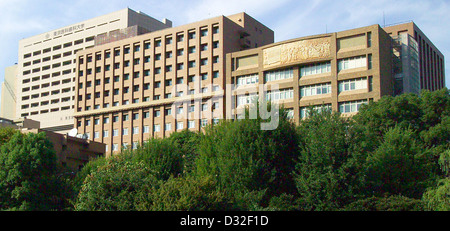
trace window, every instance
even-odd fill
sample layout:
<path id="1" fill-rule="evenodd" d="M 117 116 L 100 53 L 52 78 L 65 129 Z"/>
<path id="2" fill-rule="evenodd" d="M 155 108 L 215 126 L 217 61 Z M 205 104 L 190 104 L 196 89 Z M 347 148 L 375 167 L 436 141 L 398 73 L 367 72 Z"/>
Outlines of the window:
<path id="1" fill-rule="evenodd" d="M 339 92 L 355 90 L 362 89 L 366 89 L 368 85 L 367 84 L 367 78 L 363 77 L 365 78 L 360 78 L 348 80 L 340 81 L 338 85 L 339 87 Z"/>
<path id="2" fill-rule="evenodd" d="M 238 87 L 240 86 L 253 84 L 258 83 L 259 79 L 259 78 L 258 74 L 249 74 L 251 75 L 237 76 L 236 79 L 236 86 Z"/>
<path id="3" fill-rule="evenodd" d="M 367 100 L 359 100 L 357 101 L 352 101 L 339 103 L 339 112 L 344 113 L 358 112 L 361 105 L 367 103 Z"/>
<path id="4" fill-rule="evenodd" d="M 156 132 L 160 132 L 160 125 L 159 124 L 155 124 L 153 127 L 153 131 Z"/>
<path id="5" fill-rule="evenodd" d="M 367 66 L 367 62 L 365 54 L 364 56 L 352 57 L 339 60 L 338 61 L 338 71 L 356 68 L 365 67 Z"/>
<path id="6" fill-rule="evenodd" d="M 103 133 L 103 137 L 109 137 L 109 131 L 108 130 L 104 130 Z"/>
<path id="7" fill-rule="evenodd" d="M 249 94 L 251 95 L 238 95 L 237 98 L 237 106 L 239 106 L 253 103 L 253 100 L 258 98 L 258 95 L 254 94 Z"/>
<path id="8" fill-rule="evenodd" d="M 183 107 L 178 107 L 177 110 L 177 114 L 182 114 L 183 112 Z"/>
<path id="9" fill-rule="evenodd" d="M 218 124 L 220 120 L 217 118 L 213 118 L 212 122 L 213 122 L 214 125 Z"/>
<path id="10" fill-rule="evenodd" d="M 119 135 L 119 133 L 118 129 L 113 129 L 113 135 L 114 137 Z"/>
<path id="11" fill-rule="evenodd" d="M 195 39 L 196 35 L 195 31 L 190 31 L 192 32 L 188 32 L 188 35 L 189 39 Z"/>
<path id="12" fill-rule="evenodd" d="M 128 135 L 128 128 L 123 128 L 122 131 L 122 135 Z"/>
<path id="13" fill-rule="evenodd" d="M 212 30 L 214 31 L 211 33 L 215 34 L 219 33 L 219 26 L 213 26 Z"/>
<path id="14" fill-rule="evenodd" d="M 208 34 L 208 30 L 206 29 L 202 29 L 200 32 L 202 37 L 209 35 Z"/>
<path id="15" fill-rule="evenodd" d="M 160 116 L 160 112 L 161 111 L 157 110 L 155 111 L 154 112 L 154 117 L 159 117 Z"/>
<path id="16" fill-rule="evenodd" d="M 283 89 L 281 90 L 272 92 L 268 92 L 266 95 L 266 100 L 269 101 L 274 101 L 288 99 L 292 99 L 293 97 L 293 89 Z"/>
<path id="17" fill-rule="evenodd" d="M 301 107 L 300 110 L 300 118 L 305 118 L 309 116 L 311 108 L 315 111 L 319 113 L 326 110 L 330 111 L 332 110 L 331 105 L 332 104 L 326 104 L 322 105 L 318 105 L 310 107 Z M 288 115 L 290 116 L 289 113 Z"/>
<path id="18" fill-rule="evenodd" d="M 189 120 L 188 123 L 188 128 L 195 128 L 195 121 L 193 120 Z"/>
<path id="19" fill-rule="evenodd" d="M 201 127 L 205 127 L 208 123 L 208 120 L 206 119 L 201 119 Z"/>
<path id="20" fill-rule="evenodd" d="M 100 136 L 98 131 L 95 131 L 94 134 L 94 139 L 101 137 Z"/>
<path id="21" fill-rule="evenodd" d="M 149 126 L 144 126 L 143 129 L 144 134 L 145 133 L 149 133 L 150 131 L 150 130 Z"/>
<path id="22" fill-rule="evenodd" d="M 323 94 L 327 94 L 331 93 L 331 83 L 322 83 L 324 84 L 319 84 L 306 86 L 302 86 L 300 89 L 300 97 L 317 95 Z"/>
<path id="23" fill-rule="evenodd" d="M 321 63 L 304 66 L 303 65 L 300 69 L 300 77 L 305 76 L 318 74 L 329 73 L 331 72 L 331 63 L 329 62 L 325 62 L 327 63 Z"/>
<path id="24" fill-rule="evenodd" d="M 177 41 L 179 42 L 184 41 L 184 35 L 182 34 L 178 34 L 177 37 Z"/>
<path id="25" fill-rule="evenodd" d="M 139 127 L 133 127 L 133 134 L 139 134 Z"/>
<path id="26" fill-rule="evenodd" d="M 113 144 L 112 147 L 113 152 L 114 151 L 118 151 L 118 144 Z"/>
<path id="27" fill-rule="evenodd" d="M 293 78 L 293 68 L 288 68 L 288 69 L 273 71 L 266 72 L 264 75 L 265 75 L 265 80 L 266 82 L 278 80 L 284 79 Z"/>
<path id="28" fill-rule="evenodd" d="M 165 131 L 170 131 L 171 129 L 171 123 L 165 123 Z"/>
<path id="29" fill-rule="evenodd" d="M 128 121 L 129 120 L 129 116 L 130 115 L 126 114 L 124 115 L 123 116 L 123 121 Z"/>
<path id="30" fill-rule="evenodd" d="M 178 130 L 182 130 L 184 127 L 184 126 L 183 122 L 177 122 L 177 123 L 176 127 L 177 125 L 176 129 Z"/>

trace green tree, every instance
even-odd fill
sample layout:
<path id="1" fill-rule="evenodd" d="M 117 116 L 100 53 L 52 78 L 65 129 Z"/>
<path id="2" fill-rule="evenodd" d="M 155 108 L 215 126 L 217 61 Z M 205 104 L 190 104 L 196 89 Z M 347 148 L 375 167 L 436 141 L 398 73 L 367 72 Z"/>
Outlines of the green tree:
<path id="1" fill-rule="evenodd" d="M 143 161 L 143 164 L 154 172 L 155 177 L 159 180 L 166 180 L 172 177 L 177 177 L 183 173 L 183 165 L 184 167 L 183 158 L 183 149 L 180 148 L 180 144 L 172 139 L 150 138 L 141 146 L 136 149 L 129 149 L 122 151 L 120 155 L 132 162 L 138 163 Z"/>
<path id="2" fill-rule="evenodd" d="M 351 129 L 350 122 L 348 119 L 341 117 L 339 113 L 333 113 L 329 111 L 316 112 L 312 110 L 308 118 L 302 121 L 298 127 L 298 132 L 300 135 L 300 155 L 296 166 L 295 173 L 296 186 L 299 194 L 299 204 L 301 210 L 336 210 L 340 208 L 351 200 L 355 190 L 358 188 L 359 176 L 358 172 L 352 172 L 353 155 L 350 151 L 350 143 L 355 142 L 350 135 L 349 129 Z"/>
<path id="3" fill-rule="evenodd" d="M 202 135 L 202 133 L 195 132 L 185 129 L 180 132 L 175 132 L 170 135 L 169 139 L 176 143 L 180 150 L 182 154 L 184 164 L 183 169 L 184 173 L 188 173 L 188 172 L 192 171 L 195 165 L 195 160 L 198 154 L 197 153 L 198 145 Z"/>
<path id="4" fill-rule="evenodd" d="M 428 163 L 431 158 L 428 151 L 423 152 L 421 147 L 414 138 L 413 131 L 409 129 L 404 129 L 397 126 L 388 130 L 385 135 L 383 143 L 379 146 L 375 152 L 369 154 L 366 165 L 367 167 L 367 193 L 377 196 L 382 196 L 386 194 L 393 195 L 398 195 L 398 194 L 412 198 L 421 198 L 422 194 L 427 186 L 428 182 L 433 176 L 429 168 Z"/>
<path id="5" fill-rule="evenodd" d="M 399 195 L 394 195 L 386 197 L 376 197 L 374 196 L 358 200 L 350 204 L 345 206 L 346 207 L 341 210 L 346 211 L 424 211 L 425 207 L 424 203 L 418 199 L 414 199 Z"/>
<path id="6" fill-rule="evenodd" d="M 75 206 L 75 210 L 82 211 L 131 211 L 150 210 L 152 206 L 152 197 L 153 189 L 158 183 L 153 172 L 142 162 L 131 162 L 122 157 L 109 157 L 104 165 L 100 166 L 86 177 L 77 198 Z"/>
<path id="7" fill-rule="evenodd" d="M 8 142 L 15 133 L 20 131 L 10 127 L 1 127 L 0 130 L 0 146 Z"/>
<path id="8" fill-rule="evenodd" d="M 226 199 L 224 194 L 216 189 L 216 181 L 210 176 L 200 178 L 196 178 L 191 176 L 185 177 L 171 178 L 166 181 L 161 183 L 160 187 L 154 191 L 153 198 L 153 205 L 152 210 L 159 211 L 225 211 L 234 209 L 233 205 Z"/>
<path id="9" fill-rule="evenodd" d="M 16 131 L 8 142 L 1 146 L 0 163 L 0 210 L 56 210 L 61 208 L 63 197 L 61 190 L 62 184 L 56 176 L 57 165 L 56 164 L 56 156 L 51 143 L 46 137 L 45 133 L 40 133 L 36 134 L 32 133 L 24 134 Z"/>
<path id="10" fill-rule="evenodd" d="M 449 149 L 442 153 L 439 159 L 439 163 L 441 167 L 441 169 L 444 173 L 445 178 L 438 180 L 438 181 L 435 187 L 429 187 L 423 195 L 423 200 L 426 205 L 427 209 L 437 211 L 450 211 L 450 149 Z"/>
<path id="11" fill-rule="evenodd" d="M 426 130 L 430 128 L 435 126 L 441 122 L 443 118 L 450 116 L 450 93 L 447 87 L 436 91 L 432 91 L 426 90 L 421 91 L 420 98 L 421 102 L 420 106 L 422 113 L 422 124 L 421 129 Z"/>
<path id="12" fill-rule="evenodd" d="M 279 123 L 277 128 L 273 130 L 261 130 L 261 124 L 265 121 L 260 118 L 254 119 L 249 118 L 232 121 L 225 121 L 211 128 L 207 129 L 199 144 L 199 155 L 196 161 L 195 173 L 199 177 L 212 177 L 216 180 L 218 190 L 224 193 L 227 198 L 238 208 L 246 210 L 260 209 L 268 205 L 271 197 L 280 195 L 284 193 L 294 193 L 295 186 L 292 176 L 297 155 L 297 146 L 298 140 L 293 122 L 287 119 L 287 112 L 281 108 L 279 112 Z"/>
<path id="13" fill-rule="evenodd" d="M 395 97 L 389 96 L 385 96 L 376 102 L 371 102 L 367 105 L 363 105 L 358 113 L 351 119 L 354 119 L 357 126 L 363 126 L 364 135 L 368 136 L 376 142 L 381 143 L 384 134 L 390 129 L 396 126 L 405 129 L 411 129 L 414 131 L 419 131 L 422 127 L 422 118 L 423 112 L 421 108 L 421 100 L 419 96 L 411 93 L 412 94 L 403 94 Z"/>

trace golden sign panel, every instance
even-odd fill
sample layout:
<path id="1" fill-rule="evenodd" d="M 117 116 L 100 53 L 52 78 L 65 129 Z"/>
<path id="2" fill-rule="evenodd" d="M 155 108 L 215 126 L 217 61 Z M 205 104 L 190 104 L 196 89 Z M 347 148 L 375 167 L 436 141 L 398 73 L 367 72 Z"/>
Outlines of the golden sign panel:
<path id="1" fill-rule="evenodd" d="M 282 65 L 301 61 L 305 61 L 314 59 L 330 57 L 330 37 L 320 38 L 298 41 L 279 45 L 274 47 L 268 48 L 263 50 L 263 61 L 264 67 L 267 67 L 275 65 Z"/>

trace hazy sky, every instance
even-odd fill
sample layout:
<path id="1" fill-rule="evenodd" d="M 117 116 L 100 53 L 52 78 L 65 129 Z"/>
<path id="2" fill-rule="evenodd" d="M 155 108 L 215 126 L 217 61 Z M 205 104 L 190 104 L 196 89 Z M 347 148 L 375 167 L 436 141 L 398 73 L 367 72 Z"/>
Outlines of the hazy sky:
<path id="1" fill-rule="evenodd" d="M 245 12 L 273 30 L 275 34 L 275 42 L 305 36 L 333 32 L 376 24 L 386 25 L 413 20 L 446 57 L 446 86 L 450 89 L 450 77 L 448 73 L 450 65 L 450 0 L 371 0 L 312 0 L 308 1 L 298 0 L 160 0 L 134 0 L 130 1 L 114 0 L 0 0 L 0 8 L 2 12 L 0 16 L 0 82 L 3 82 L 5 67 L 13 65 L 17 62 L 18 43 L 20 39 L 25 38 L 119 10 L 128 7 L 136 11 L 141 11 L 159 20 L 166 18 L 173 22 L 173 27 L 221 15 L 229 15 L 241 12 Z"/>

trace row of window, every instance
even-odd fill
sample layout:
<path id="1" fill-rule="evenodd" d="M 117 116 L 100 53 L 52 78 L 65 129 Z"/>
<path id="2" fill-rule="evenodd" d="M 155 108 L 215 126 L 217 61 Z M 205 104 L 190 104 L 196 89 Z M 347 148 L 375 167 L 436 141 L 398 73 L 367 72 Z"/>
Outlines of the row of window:
<path id="1" fill-rule="evenodd" d="M 180 90 L 176 92 L 175 97 L 180 97 L 184 96 L 185 91 Z M 220 90 L 220 85 L 212 85 L 212 93 Z M 130 87 L 124 87 L 121 94 L 125 94 L 130 92 Z M 165 99 L 169 99 L 173 97 L 172 93 L 167 93 L 163 95 Z M 109 90 L 105 90 L 103 93 L 103 97 L 107 97 L 111 95 Z M 187 91 L 190 96 L 196 94 L 195 89 L 191 89 Z M 135 85 L 133 88 L 133 92 L 139 92 L 140 90 L 139 85 Z M 208 93 L 208 87 L 202 87 L 200 93 Z M 113 95 L 120 95 L 120 89 L 113 89 Z M 161 95 L 153 95 L 153 100 L 161 100 Z M 130 100 L 123 100 L 121 105 L 130 105 Z M 84 99 L 88 100 L 92 99 L 92 94 L 88 93 Z M 101 98 L 101 92 L 96 92 L 94 95 L 95 98 Z M 151 97 L 147 96 L 143 98 L 143 102 L 149 102 Z M 139 98 L 132 99 L 132 104 L 139 103 Z M 109 108 L 111 104 L 107 103 L 103 103 L 103 108 Z M 148 90 L 150 85 L 150 84 L 146 83 L 148 84 L 144 84 L 144 90 Z M 83 95 L 78 95 L 78 101 L 83 101 Z M 119 106 L 120 101 L 115 101 L 112 106 Z M 94 105 L 94 109 L 100 109 L 100 104 Z M 87 111 L 93 108 L 90 106 L 86 106 L 85 109 Z M 78 107 L 77 111 L 82 111 L 82 107 Z"/>
<path id="2" fill-rule="evenodd" d="M 293 89 L 291 88 L 287 89 L 282 89 L 278 91 L 272 91 L 267 93 L 266 96 L 266 100 L 269 101 L 275 101 L 288 99 L 292 99 L 293 97 Z"/>
<path id="3" fill-rule="evenodd" d="M 39 111 L 35 111 L 24 113 L 21 114 L 21 117 L 26 117 L 32 115 L 44 114 L 47 113 L 52 112 L 63 111 L 68 110 L 72 108 L 73 110 L 74 106 L 73 105 L 71 106 L 66 106 L 59 108 L 60 107 L 56 108 L 46 109 Z"/>
<path id="4" fill-rule="evenodd" d="M 203 66 L 208 65 L 208 58 L 204 58 L 200 60 L 200 65 Z M 172 72 L 174 66 L 170 65 L 166 65 L 164 71 L 167 72 Z M 154 67 L 154 74 L 160 74 L 163 72 L 162 71 L 161 67 Z M 188 67 L 191 68 L 196 67 L 196 61 L 194 60 L 188 62 Z M 176 64 L 176 70 L 183 70 L 184 68 L 184 63 L 180 63 Z M 219 63 L 219 56 L 214 56 L 212 59 L 212 63 Z M 105 65 L 104 70 L 106 71 L 110 71 L 111 69 L 110 65 Z M 86 71 L 87 75 L 93 74 L 92 73 L 92 68 L 88 68 Z M 149 76 L 150 74 L 150 70 L 144 70 L 144 76 Z M 95 70 L 96 74 L 101 72 L 101 67 L 96 67 Z M 78 74 L 79 78 L 80 77 L 84 76 L 84 71 L 80 70 Z M 120 67 L 120 63 L 116 63 L 114 66 L 114 69 L 119 69 Z M 139 78 L 139 72 L 134 72 L 133 74 L 135 78 Z M 128 61 L 125 61 L 124 65 L 125 67 L 129 66 L 129 65 Z M 135 64 L 139 64 L 140 63 L 135 60 Z"/>
<path id="5" fill-rule="evenodd" d="M 258 74 L 251 74 L 249 75 L 237 76 L 236 81 L 236 85 L 237 87 L 247 85 L 254 84 L 258 83 L 259 79 L 259 78 Z"/>
<path id="6" fill-rule="evenodd" d="M 33 56 L 37 56 L 39 55 L 48 53 L 52 51 L 56 51 L 61 49 L 70 47 L 73 45 L 78 45 L 83 43 L 84 42 L 89 42 L 94 40 L 95 38 L 95 36 L 91 36 L 84 39 L 80 39 L 73 42 L 69 42 L 64 44 L 57 45 L 50 48 L 51 47 L 41 50 L 35 51 L 31 53 L 24 54 L 23 58 L 25 59 L 29 58 Z"/>
<path id="7" fill-rule="evenodd" d="M 368 65 L 368 58 L 369 60 L 369 70 L 371 67 L 371 55 L 369 54 L 367 59 L 366 55 L 362 55 L 362 56 L 346 58 L 338 60 L 338 71 L 339 71 L 356 68 L 367 67 Z"/>
<path id="8" fill-rule="evenodd" d="M 178 121 L 180 122 L 176 122 L 176 126 L 175 128 L 176 130 L 180 130 L 185 129 L 184 122 L 182 121 Z M 172 123 L 169 122 L 164 124 L 164 131 L 172 131 Z M 132 135 L 136 135 L 141 134 L 139 129 L 141 127 L 137 126 L 132 128 Z M 187 126 L 188 129 L 192 129 L 195 128 L 195 120 L 189 120 Z M 154 125 L 153 126 L 153 132 L 160 132 L 161 130 L 161 126 L 160 124 L 156 124 Z M 207 126 L 208 123 L 208 119 L 201 119 L 200 122 L 200 126 L 203 127 Z M 145 125 L 144 124 L 142 133 L 150 133 L 150 127 L 149 125 Z M 123 128 L 121 134 L 122 136 L 126 135 L 130 135 L 129 133 L 129 129 L 127 128 Z M 113 129 L 112 132 L 112 136 L 114 137 L 119 136 L 119 129 Z M 105 138 L 109 137 L 109 130 L 103 130 L 102 133 L 102 137 Z M 100 132 L 95 130 L 93 138 L 95 139 L 100 138 Z M 215 118 L 211 121 L 215 124 L 219 123 L 219 119 Z M 89 139 L 90 137 L 90 133 L 86 133 L 88 137 Z"/>
<path id="9" fill-rule="evenodd" d="M 366 58 L 366 55 L 355 57 L 346 58 L 338 60 L 338 71 L 344 70 L 363 67 L 369 66 L 369 70 L 371 67 L 371 55 L 369 54 Z M 331 72 L 331 62 L 324 62 L 322 63 L 318 63 L 306 65 L 300 67 L 300 77 L 311 75 L 323 74 Z M 293 68 L 289 68 L 280 70 L 272 71 L 268 71 L 264 73 L 265 81 L 266 82 L 279 80 L 293 78 Z M 253 75 L 237 76 L 236 81 L 237 86 L 256 83 L 258 82 L 258 78 L 257 74 L 251 74 Z"/>
<path id="10" fill-rule="evenodd" d="M 269 71 L 264 73 L 265 81 L 266 82 L 280 80 L 284 79 L 293 78 L 293 68 L 288 68 L 286 69 L 273 71 Z"/>
<path id="11" fill-rule="evenodd" d="M 301 97 L 308 96 L 319 95 L 323 94 L 327 94 L 331 93 L 331 83 L 323 83 L 321 84 L 312 85 L 306 86 L 302 86 L 300 89 L 300 95 Z"/>
<path id="12" fill-rule="evenodd" d="M 326 62 L 324 63 L 320 63 L 303 66 L 300 69 L 300 77 L 311 75 L 327 73 L 330 73 L 331 71 L 331 64 L 330 62 Z"/>
<path id="13" fill-rule="evenodd" d="M 358 101 L 353 101 L 343 102 L 339 103 L 339 112 L 342 113 L 349 113 L 358 112 L 362 104 L 367 104 L 368 100 L 356 100 Z M 320 113 L 321 112 L 326 110 L 328 111 L 332 111 L 331 104 L 325 104 L 323 105 L 318 105 L 310 107 L 301 107 L 300 110 L 300 118 L 305 118 L 309 116 L 310 115 L 310 111 L 311 109 Z"/>
<path id="14" fill-rule="evenodd" d="M 366 77 L 362 77 L 364 78 L 360 78 L 347 80 L 340 81 L 338 85 L 339 91 L 339 92 L 355 90 L 363 89 L 367 89 L 368 86 Z"/>

